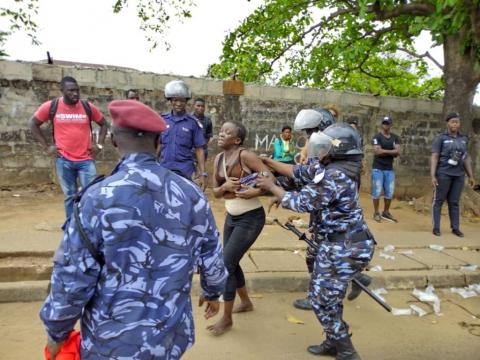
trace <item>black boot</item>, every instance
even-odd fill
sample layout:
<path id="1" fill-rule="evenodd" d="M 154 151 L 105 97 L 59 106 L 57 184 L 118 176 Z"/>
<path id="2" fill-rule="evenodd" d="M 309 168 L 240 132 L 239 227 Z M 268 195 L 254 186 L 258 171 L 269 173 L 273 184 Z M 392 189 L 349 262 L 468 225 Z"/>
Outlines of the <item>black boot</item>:
<path id="1" fill-rule="evenodd" d="M 298 299 L 293 302 L 293 306 L 298 309 L 305 310 L 312 310 L 312 307 L 308 298 L 303 298 L 305 299 Z"/>
<path id="2" fill-rule="evenodd" d="M 351 291 L 348 296 L 347 298 L 350 302 L 351 301 L 355 299 L 359 296 L 361 292 L 361 288 L 353 282 L 352 281 L 352 286 Z M 372 278 L 367 275 L 360 273 L 355 276 L 355 278 L 365 286 L 367 287 L 371 284 Z"/>
<path id="3" fill-rule="evenodd" d="M 331 341 L 327 339 L 324 342 L 319 345 L 313 345 L 308 347 L 307 350 L 310 353 L 316 355 L 321 355 L 334 356 L 338 353 L 337 352 L 335 344 Z"/>
<path id="4" fill-rule="evenodd" d="M 336 360 L 361 360 L 360 356 L 358 354 L 352 344 L 351 339 L 348 335 L 347 337 L 345 337 L 340 340 L 335 341 L 336 350 L 337 350 Z"/>

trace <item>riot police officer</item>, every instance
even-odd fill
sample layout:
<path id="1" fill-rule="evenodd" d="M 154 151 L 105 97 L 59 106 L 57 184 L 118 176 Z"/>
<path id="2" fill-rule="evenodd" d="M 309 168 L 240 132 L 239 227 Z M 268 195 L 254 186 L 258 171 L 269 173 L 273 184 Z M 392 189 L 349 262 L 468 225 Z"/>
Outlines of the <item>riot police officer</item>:
<path id="1" fill-rule="evenodd" d="M 467 152 L 468 146 L 468 136 L 459 133 L 460 123 L 460 114 L 456 112 L 452 112 L 447 115 L 445 119 L 447 123 L 447 130 L 435 138 L 432 145 L 431 170 L 432 185 L 434 189 L 432 214 L 433 218 L 433 234 L 437 236 L 441 236 L 440 229 L 440 224 L 441 208 L 444 201 L 447 199 L 451 230 L 453 234 L 460 237 L 464 236 L 459 227 L 459 200 L 464 184 L 464 178 L 465 172 L 467 173 L 469 185 L 474 187 L 474 179 L 469 156 Z"/>
<path id="2" fill-rule="evenodd" d="M 357 185 L 354 179 L 360 172 L 360 164 L 357 160 L 362 157 L 362 151 L 359 147 L 358 133 L 348 125 L 343 123 L 337 123 L 330 126 L 322 132 L 313 133 L 309 140 L 309 157 L 313 159 L 308 166 L 293 166 L 289 175 L 306 185 L 298 191 L 287 191 L 275 184 L 273 178 L 261 177 L 257 182 L 257 186 L 274 194 L 283 207 L 299 212 L 308 212 L 314 215 L 313 224 L 314 236 L 320 239 L 310 283 L 309 298 L 315 313 L 325 331 L 326 339 L 322 344 L 309 346 L 307 350 L 316 355 L 335 355 L 337 360 L 355 360 L 360 359 L 353 346 L 348 331 L 348 326 L 342 319 L 343 308 L 342 301 L 345 296 L 349 281 L 366 267 L 373 256 L 375 241 L 364 220 L 363 212 L 359 204 Z"/>

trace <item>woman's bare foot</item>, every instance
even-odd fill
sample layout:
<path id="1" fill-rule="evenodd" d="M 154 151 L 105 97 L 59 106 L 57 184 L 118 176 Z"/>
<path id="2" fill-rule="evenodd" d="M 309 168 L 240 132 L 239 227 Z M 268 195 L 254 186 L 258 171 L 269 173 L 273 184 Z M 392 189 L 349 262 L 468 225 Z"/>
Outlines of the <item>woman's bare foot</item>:
<path id="1" fill-rule="evenodd" d="M 242 302 L 234 307 L 232 312 L 235 313 L 239 313 L 253 311 L 254 307 L 253 308 L 253 303 L 249 301 L 247 302 L 243 302 L 242 300 Z"/>
<path id="2" fill-rule="evenodd" d="M 213 335 L 217 336 L 221 335 L 231 329 L 233 322 L 231 318 L 223 316 L 219 321 L 214 324 L 207 327 L 207 330 Z"/>

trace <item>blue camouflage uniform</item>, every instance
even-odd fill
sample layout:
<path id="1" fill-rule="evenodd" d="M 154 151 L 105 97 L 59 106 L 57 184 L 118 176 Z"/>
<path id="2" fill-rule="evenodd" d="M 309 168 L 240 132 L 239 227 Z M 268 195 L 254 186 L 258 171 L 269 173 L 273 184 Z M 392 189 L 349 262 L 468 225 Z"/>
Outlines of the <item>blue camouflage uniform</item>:
<path id="1" fill-rule="evenodd" d="M 195 154 L 194 149 L 204 147 L 205 141 L 203 131 L 194 117 L 186 112 L 177 116 L 171 112 L 161 115 L 167 124 L 168 128 L 161 133 L 161 140 L 162 146 L 160 163 L 165 167 L 188 179 L 191 179 L 195 165 Z"/>
<path id="2" fill-rule="evenodd" d="M 102 267 L 82 244 L 73 216 L 65 225 L 65 234 L 54 258 L 54 268 L 51 280 L 52 289 L 39 313 L 50 338 L 57 343 L 64 340 L 75 324 L 81 318 L 81 359 L 177 359 L 194 343 L 194 331 L 190 293 L 194 266 L 198 266 L 203 294 L 208 299 L 216 299 L 224 289 L 227 276 L 217 230 L 207 199 L 195 185 L 159 165 L 153 154 L 137 153 L 125 156 L 110 176 L 88 187 L 79 204 L 81 224 L 93 245 L 103 255 L 105 263 Z"/>
<path id="3" fill-rule="evenodd" d="M 359 206 L 359 199 L 356 182 L 339 169 L 327 168 L 317 160 L 307 165 L 294 167 L 294 179 L 303 183 L 304 187 L 298 191 L 286 192 L 282 200 L 282 207 L 299 212 L 308 212 L 314 214 L 314 221 L 313 228 L 317 239 L 325 238 L 319 241 L 319 246 L 311 276 L 309 298 L 315 313 L 323 327 L 328 340 L 336 341 L 348 336 L 348 325 L 342 320 L 343 308 L 342 301 L 345 296 L 349 281 L 367 266 L 373 255 L 375 242 L 364 220 L 362 210 Z"/>

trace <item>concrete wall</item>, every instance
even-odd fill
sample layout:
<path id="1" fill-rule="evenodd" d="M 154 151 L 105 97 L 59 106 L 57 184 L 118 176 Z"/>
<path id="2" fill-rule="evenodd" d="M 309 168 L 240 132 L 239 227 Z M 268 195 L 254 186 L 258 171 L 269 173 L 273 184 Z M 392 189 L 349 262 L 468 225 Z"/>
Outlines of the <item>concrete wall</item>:
<path id="1" fill-rule="evenodd" d="M 409 197 L 421 194 L 430 187 L 428 166 L 431 142 L 434 136 L 443 130 L 445 124 L 441 119 L 442 104 L 438 102 L 392 97 L 379 97 L 348 92 L 251 85 L 245 85 L 244 95 L 223 95 L 223 81 L 194 78 L 183 78 L 190 86 L 194 96 L 204 97 L 207 102 L 207 112 L 212 116 L 216 134 L 224 120 L 235 119 L 243 121 L 249 131 L 246 145 L 260 153 L 270 153 L 274 139 L 278 134 L 283 124 L 292 124 L 297 112 L 304 108 L 319 107 L 327 103 L 337 103 L 342 109 L 341 120 L 353 115 L 359 116 L 361 130 L 366 146 L 366 173 L 362 187 L 368 191 L 372 154 L 371 139 L 378 130 L 381 117 L 389 113 L 394 119 L 393 131 L 402 137 L 403 155 L 396 160 L 397 180 L 396 197 Z M 139 89 L 141 100 L 161 112 L 168 111 L 168 105 L 163 95 L 164 85 L 177 76 L 113 69 L 59 66 L 6 61 L 0 61 L 0 186 L 10 186 L 51 181 L 55 178 L 52 169 L 52 161 L 41 152 L 27 128 L 27 120 L 42 102 L 60 95 L 58 82 L 64 75 L 74 76 L 80 85 L 82 97 L 87 98 L 100 108 L 108 120 L 107 105 L 109 101 L 124 97 L 125 90 L 132 88 Z M 108 146 L 98 160 L 99 173 L 108 173 L 118 158 L 112 147 Z M 213 144 L 208 166 L 210 173 L 212 168 L 211 159 L 218 150 Z"/>

